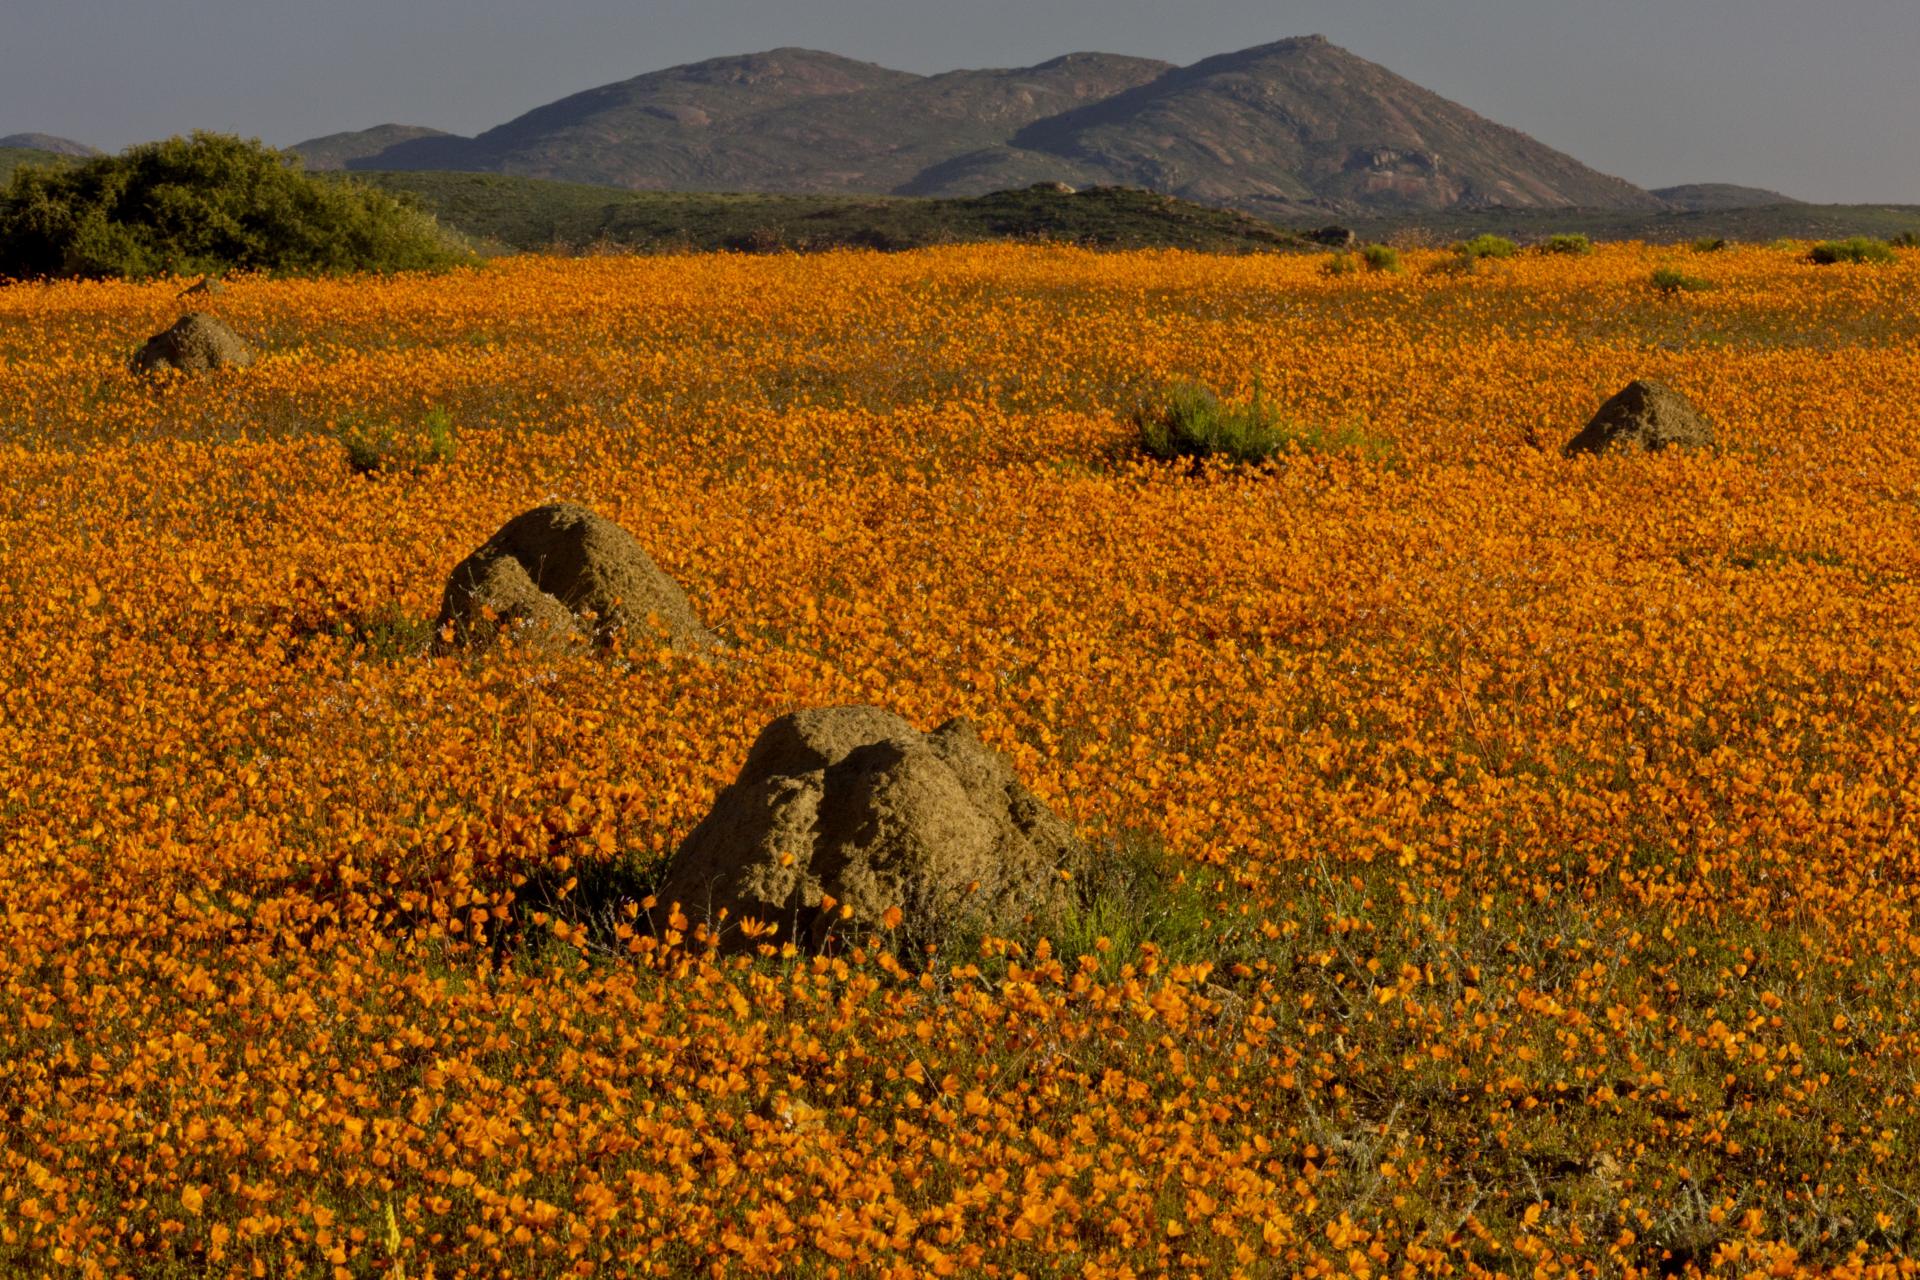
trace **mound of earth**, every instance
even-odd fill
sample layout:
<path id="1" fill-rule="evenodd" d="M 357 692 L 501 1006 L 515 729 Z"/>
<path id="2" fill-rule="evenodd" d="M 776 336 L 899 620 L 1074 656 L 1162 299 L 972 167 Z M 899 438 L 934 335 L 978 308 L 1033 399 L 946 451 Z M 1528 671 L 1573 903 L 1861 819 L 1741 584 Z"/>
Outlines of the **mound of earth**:
<path id="1" fill-rule="evenodd" d="M 522 639 L 555 640 L 583 632 L 603 644 L 622 634 L 653 634 L 678 649 L 704 650 L 718 646 L 718 641 L 701 623 L 679 586 L 658 567 L 637 540 L 623 528 L 585 508 L 570 504 L 549 504 L 516 516 L 455 568 L 445 588 L 438 628 L 461 643 L 486 642 L 508 627 Z"/>
<path id="2" fill-rule="evenodd" d="M 1671 447 L 1690 449 L 1711 447 L 1715 440 L 1712 426 L 1685 397 L 1658 381 L 1635 380 L 1605 403 L 1587 426 L 1564 447 L 1567 457 L 1584 453 L 1599 454 L 1628 449 L 1655 450 Z"/>
<path id="3" fill-rule="evenodd" d="M 131 365 L 134 372 L 145 373 L 165 368 L 183 372 L 197 372 L 226 368 L 246 368 L 253 364 L 255 356 L 250 346 L 222 321 L 212 315 L 196 312 L 185 315 L 167 330 L 150 338 L 133 358 Z"/>
<path id="4" fill-rule="evenodd" d="M 1084 864 L 1085 849 L 1070 828 L 1019 782 L 1006 759 L 981 742 L 970 723 L 958 718 L 927 734 L 882 709 L 857 706 L 801 711 L 776 720 L 761 731 L 740 773 L 674 855 L 657 897 L 722 930 L 729 945 L 751 944 L 755 939 L 731 927 L 747 917 L 778 930 L 760 938 L 820 949 L 839 919 L 861 930 L 895 924 L 912 940 L 938 941 L 968 930 L 1003 932 L 1028 921 L 1054 919 L 1068 902 L 1067 873 Z"/>

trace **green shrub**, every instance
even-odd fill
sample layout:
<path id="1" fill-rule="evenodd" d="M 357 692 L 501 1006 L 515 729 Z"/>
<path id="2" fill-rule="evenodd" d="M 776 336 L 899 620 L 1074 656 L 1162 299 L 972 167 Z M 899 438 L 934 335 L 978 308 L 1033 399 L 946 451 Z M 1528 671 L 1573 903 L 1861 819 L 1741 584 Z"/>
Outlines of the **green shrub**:
<path id="1" fill-rule="evenodd" d="M 1889 246 L 1898 249 L 1907 249 L 1920 248 L 1920 231 L 1913 231 L 1909 230 L 1896 235 L 1890 239 Z"/>
<path id="2" fill-rule="evenodd" d="M 417 429 L 405 430 L 389 419 L 371 420 L 363 416 L 351 416 L 340 425 L 339 435 L 351 469 L 357 474 L 367 475 L 401 471 L 417 474 L 428 467 L 447 463 L 456 455 L 457 443 L 450 418 L 443 409 L 436 407 L 428 412 Z"/>
<path id="3" fill-rule="evenodd" d="M 1663 267 L 1655 270 L 1650 277 L 1650 282 L 1655 289 L 1666 294 L 1707 291 L 1715 287 L 1712 282 L 1699 277 L 1691 276 L 1674 267 Z"/>
<path id="4" fill-rule="evenodd" d="M 1562 233 L 1549 236 L 1540 246 L 1541 251 L 1549 254 L 1586 255 L 1593 253 L 1593 243 L 1587 235 L 1578 233 Z"/>
<path id="5" fill-rule="evenodd" d="M 1691 250 L 1697 253 L 1712 253 L 1722 251 L 1729 247 L 1729 241 L 1723 237 L 1706 237 L 1692 241 L 1689 246 Z"/>
<path id="6" fill-rule="evenodd" d="M 0 197 L 0 278 L 99 278 L 257 271 L 280 274 L 444 268 L 466 258 L 464 247 L 428 215 L 357 182 L 321 180 L 303 172 L 296 157 L 229 135 L 196 132 L 60 169 L 20 168 Z"/>
<path id="7" fill-rule="evenodd" d="M 1239 463 L 1262 463 L 1283 452 L 1345 453 L 1360 454 L 1390 468 L 1398 462 L 1393 444 L 1353 426 L 1329 428 L 1290 421 L 1265 399 L 1257 383 L 1252 399 L 1243 404 L 1227 404 L 1208 387 L 1189 382 L 1174 386 L 1160 402 L 1140 408 L 1133 418 L 1143 448 L 1149 455 L 1162 460 L 1220 458 Z"/>
<path id="8" fill-rule="evenodd" d="M 1862 236 L 1855 236 L 1846 239 L 1822 242 L 1813 246 L 1808 255 L 1810 261 L 1818 265 L 1881 263 L 1896 261 L 1894 250 L 1887 243 Z"/>
<path id="9" fill-rule="evenodd" d="M 1352 255 L 1343 251 L 1334 253 L 1321 267 L 1322 273 L 1329 276 L 1345 276 L 1353 273 L 1356 269 Z"/>
<path id="10" fill-rule="evenodd" d="M 1467 261 L 1478 261 L 1484 259 L 1503 259 L 1513 257 L 1518 251 L 1518 245 L 1513 241 L 1501 236 L 1485 233 L 1453 245 L 1454 252 Z"/>
<path id="11" fill-rule="evenodd" d="M 1399 273 L 1402 268 L 1400 253 L 1396 248 L 1383 244 L 1370 244 L 1361 249 L 1361 256 L 1370 271 L 1389 273 Z"/>

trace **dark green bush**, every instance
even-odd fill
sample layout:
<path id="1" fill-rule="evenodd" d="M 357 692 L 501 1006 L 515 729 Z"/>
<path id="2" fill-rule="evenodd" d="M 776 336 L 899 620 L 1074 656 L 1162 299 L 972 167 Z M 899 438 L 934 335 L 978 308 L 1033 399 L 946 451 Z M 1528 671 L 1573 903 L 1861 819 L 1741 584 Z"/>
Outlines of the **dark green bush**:
<path id="1" fill-rule="evenodd" d="M 257 271 L 279 274 L 428 269 L 449 266 L 466 257 L 464 247 L 429 216 L 365 185 L 314 178 L 301 170 L 298 159 L 236 136 L 196 132 L 60 169 L 28 167 L 18 170 L 0 197 L 0 278 L 99 278 Z"/>
<path id="2" fill-rule="evenodd" d="M 444 410 L 437 407 L 429 411 L 417 429 L 405 429 L 390 420 L 351 416 L 340 425 L 339 436 L 353 472 L 365 475 L 404 471 L 417 474 L 426 468 L 451 461 L 458 448 L 450 418 Z"/>
<path id="3" fill-rule="evenodd" d="M 1389 469 L 1399 464 L 1393 442 L 1372 436 L 1357 426 L 1330 428 L 1290 421 L 1265 399 L 1257 383 L 1251 400 L 1241 404 L 1226 404 L 1209 387 L 1185 382 L 1170 389 L 1161 401 L 1138 409 L 1133 418 L 1144 451 L 1161 460 L 1220 458 L 1239 463 L 1264 462 L 1283 452 L 1361 454 Z"/>
<path id="4" fill-rule="evenodd" d="M 1907 231 L 1898 234 L 1891 238 L 1888 245 L 1897 249 L 1907 249 L 1920 248 L 1920 232 L 1912 231 Z"/>
<path id="5" fill-rule="evenodd" d="M 1729 241 L 1723 237 L 1708 237 L 1693 240 L 1689 246 L 1695 253 L 1710 253 L 1722 251 L 1729 247 Z"/>
<path id="6" fill-rule="evenodd" d="M 1650 278 L 1650 282 L 1655 289 L 1666 294 L 1707 291 L 1715 287 L 1712 282 L 1702 278 L 1689 275 L 1672 266 L 1655 269 Z"/>
<path id="7" fill-rule="evenodd" d="M 1896 254 L 1888 243 L 1863 236 L 1855 236 L 1846 239 L 1822 242 L 1813 246 L 1808 255 L 1810 261 L 1818 265 L 1881 263 L 1896 261 Z"/>
<path id="8" fill-rule="evenodd" d="M 1361 256 L 1370 270 L 1387 273 L 1399 273 L 1402 267 L 1399 251 L 1391 246 L 1383 244 L 1370 244 L 1361 249 Z"/>
<path id="9" fill-rule="evenodd" d="M 1519 251 L 1515 241 L 1497 235 L 1486 233 L 1458 243 L 1453 246 L 1454 251 L 1467 261 L 1511 258 Z"/>
<path id="10" fill-rule="evenodd" d="M 1586 235 L 1578 233 L 1562 233 L 1549 236 L 1540 246 L 1542 252 L 1551 254 L 1582 255 L 1592 254 L 1593 248 L 1592 240 Z"/>

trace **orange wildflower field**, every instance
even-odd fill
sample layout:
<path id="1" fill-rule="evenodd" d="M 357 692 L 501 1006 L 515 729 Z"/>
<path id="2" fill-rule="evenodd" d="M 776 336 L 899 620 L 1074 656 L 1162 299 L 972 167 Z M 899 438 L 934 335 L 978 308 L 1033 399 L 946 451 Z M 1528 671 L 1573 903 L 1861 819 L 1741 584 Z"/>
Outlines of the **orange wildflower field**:
<path id="1" fill-rule="evenodd" d="M 178 300 L 179 283 L 13 285 L 0 304 L 0 1273 L 88 1276 L 1037 1275 L 1911 1275 L 1920 1234 L 1920 734 L 1920 261 L 1816 268 L 1793 246 L 1705 252 L 1613 246 L 1448 270 L 1445 254 L 1411 253 L 1402 274 L 1328 274 L 1324 256 L 1210 257 L 1003 246 L 803 257 L 519 258 L 434 278 L 233 281 L 214 299 Z M 925 728 L 963 714 L 1103 856 L 1158 859 L 1136 896 L 1103 898 L 1071 931 L 922 953 L 877 933 L 830 953 L 718 954 L 672 905 L 627 896 L 704 814 L 765 722 L 796 707 L 875 702 Z M 430 631 L 449 570 L 512 514 L 553 499 L 584 503 L 635 533 L 730 651 L 437 650 Z M 1310 431 L 1270 464 L 1196 467 L 1142 457 L 1130 410 L 1185 379 L 1277 405 Z M 1568 460 L 1559 450 L 1610 393 L 1643 375 L 1680 389 L 1716 424 L 1716 450 Z M 148 382 L 124 371 L 131 350 L 190 306 L 220 314 L 262 352 L 248 371 Z M 413 429 L 437 408 L 454 429 L 453 457 L 359 474 L 342 433 Z M 1714 288 L 1663 295 L 1648 276 L 1675 262 Z"/>

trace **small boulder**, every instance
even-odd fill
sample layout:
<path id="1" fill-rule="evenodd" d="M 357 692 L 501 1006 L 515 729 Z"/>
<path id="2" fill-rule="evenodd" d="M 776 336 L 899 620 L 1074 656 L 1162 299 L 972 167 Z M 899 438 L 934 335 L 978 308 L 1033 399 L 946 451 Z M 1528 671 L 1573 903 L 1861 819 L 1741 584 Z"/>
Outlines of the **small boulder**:
<path id="1" fill-rule="evenodd" d="M 739 774 L 671 859 L 658 898 L 723 931 L 723 943 L 735 948 L 769 940 L 819 949 L 840 918 L 861 931 L 894 925 L 913 941 L 940 941 L 966 930 L 1005 932 L 1029 919 L 1055 919 L 1068 904 L 1071 890 L 1061 873 L 1084 865 L 1085 848 L 1067 825 L 1019 782 L 1005 758 L 982 743 L 969 722 L 958 718 L 927 734 L 882 709 L 854 706 L 799 711 L 774 721 L 759 734 Z M 778 930 L 756 939 L 732 927 L 748 917 Z"/>
<path id="2" fill-rule="evenodd" d="M 1304 233 L 1304 238 L 1311 242 L 1338 249 L 1350 249 L 1358 243 L 1358 235 L 1352 230 L 1343 226 L 1329 225 Z"/>
<path id="3" fill-rule="evenodd" d="M 1715 440 L 1712 426 L 1683 395 L 1656 381 L 1636 380 L 1606 402 L 1585 428 L 1563 448 L 1568 457 L 1584 453 L 1599 454 L 1628 449 L 1657 450 L 1671 446 L 1686 449 L 1711 447 Z"/>
<path id="4" fill-rule="evenodd" d="M 445 589 L 438 627 L 460 643 L 486 642 L 505 624 L 522 639 L 555 640 L 584 630 L 600 643 L 609 643 L 621 632 L 659 635 L 675 648 L 701 650 L 717 647 L 718 641 L 701 623 L 678 585 L 658 568 L 638 541 L 619 525 L 575 504 L 551 504 L 517 515 L 453 570 Z"/>
<path id="5" fill-rule="evenodd" d="M 133 358 L 130 368 L 137 373 L 146 373 L 165 368 L 183 372 L 197 372 L 227 368 L 245 369 L 254 363 L 255 355 L 251 347 L 220 319 L 209 314 L 196 312 L 185 315 L 167 330 L 150 338 Z"/>

